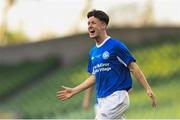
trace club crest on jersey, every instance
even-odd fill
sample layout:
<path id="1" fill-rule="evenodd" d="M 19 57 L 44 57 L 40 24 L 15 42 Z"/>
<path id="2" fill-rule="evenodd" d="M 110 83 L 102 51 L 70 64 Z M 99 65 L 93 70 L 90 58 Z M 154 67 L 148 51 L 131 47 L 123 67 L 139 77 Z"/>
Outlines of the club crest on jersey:
<path id="1" fill-rule="evenodd" d="M 108 51 L 106 51 L 102 54 L 102 58 L 106 60 L 107 59 L 108 59 L 110 55 Z"/>

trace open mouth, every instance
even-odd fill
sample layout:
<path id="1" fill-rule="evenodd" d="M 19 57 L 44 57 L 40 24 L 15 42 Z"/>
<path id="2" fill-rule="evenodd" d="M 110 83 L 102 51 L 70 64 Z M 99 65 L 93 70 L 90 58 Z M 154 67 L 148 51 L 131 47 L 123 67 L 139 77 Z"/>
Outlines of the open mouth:
<path id="1" fill-rule="evenodd" d="M 89 31 L 91 34 L 95 33 L 95 30 L 91 30 Z"/>

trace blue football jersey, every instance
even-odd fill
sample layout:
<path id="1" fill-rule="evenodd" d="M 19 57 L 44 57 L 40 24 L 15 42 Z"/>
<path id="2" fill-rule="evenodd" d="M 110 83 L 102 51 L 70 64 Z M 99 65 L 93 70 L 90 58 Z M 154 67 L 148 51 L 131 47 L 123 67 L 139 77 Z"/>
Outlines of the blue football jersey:
<path id="1" fill-rule="evenodd" d="M 130 72 L 127 66 L 128 66 L 128 64 L 136 60 L 134 58 L 131 54 L 127 47 L 121 42 L 117 40 L 110 37 L 109 37 L 100 45 L 96 45 L 91 49 L 89 57 L 88 70 L 88 72 L 95 75 L 96 79 L 96 97 L 98 98 L 105 97 L 111 94 L 116 91 L 121 90 L 127 90 L 131 88 L 132 86 L 132 80 Z"/>

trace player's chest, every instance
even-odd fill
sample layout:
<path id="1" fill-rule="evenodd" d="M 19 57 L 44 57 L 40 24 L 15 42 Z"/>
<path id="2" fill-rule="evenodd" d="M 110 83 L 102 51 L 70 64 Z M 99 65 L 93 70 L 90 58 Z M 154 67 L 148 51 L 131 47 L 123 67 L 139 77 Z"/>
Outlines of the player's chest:
<path id="1" fill-rule="evenodd" d="M 116 60 L 116 55 L 117 57 L 116 52 L 113 48 L 108 48 L 110 49 L 97 50 L 92 52 L 91 56 L 91 60 L 93 65 L 101 63 L 109 63 L 109 62 L 114 60 L 115 58 Z"/>

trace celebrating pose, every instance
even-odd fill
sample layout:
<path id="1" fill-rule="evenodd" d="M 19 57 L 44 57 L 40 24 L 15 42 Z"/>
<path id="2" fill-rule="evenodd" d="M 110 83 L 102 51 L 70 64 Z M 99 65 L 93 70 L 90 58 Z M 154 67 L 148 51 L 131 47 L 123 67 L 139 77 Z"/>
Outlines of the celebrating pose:
<path id="1" fill-rule="evenodd" d="M 127 109 L 129 105 L 129 99 L 128 92 L 132 87 L 132 83 L 131 72 L 135 77 L 142 85 L 145 89 L 152 102 L 152 106 L 156 106 L 156 100 L 154 94 L 143 73 L 135 61 L 136 61 L 128 49 L 123 43 L 116 39 L 108 36 L 107 32 L 107 28 L 109 21 L 109 16 L 104 12 L 100 10 L 92 10 L 87 14 L 88 22 L 88 30 L 90 38 L 94 40 L 96 44 L 94 46 L 91 50 L 89 56 L 88 71 L 90 75 L 86 80 L 79 85 L 73 88 L 63 87 L 63 90 L 57 91 L 57 97 L 62 100 L 66 100 L 70 98 L 74 95 L 90 87 L 95 84 L 96 89 L 97 105 L 96 119 L 123 119 L 124 113 Z"/>

